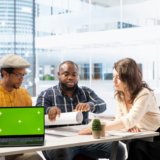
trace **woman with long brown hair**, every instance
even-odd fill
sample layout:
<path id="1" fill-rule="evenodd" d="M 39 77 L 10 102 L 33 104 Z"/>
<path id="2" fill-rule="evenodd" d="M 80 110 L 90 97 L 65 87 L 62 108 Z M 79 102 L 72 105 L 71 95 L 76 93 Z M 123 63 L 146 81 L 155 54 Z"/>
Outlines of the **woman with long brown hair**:
<path id="1" fill-rule="evenodd" d="M 114 64 L 113 75 L 113 80 L 115 91 L 116 108 L 117 108 L 116 116 L 115 120 L 110 122 L 106 122 L 106 131 L 124 129 L 131 132 L 139 132 L 144 130 L 155 131 L 160 131 L 160 111 L 157 105 L 155 97 L 152 89 L 150 89 L 146 82 L 142 81 L 142 74 L 140 69 L 137 63 L 133 59 L 129 58 L 125 58 L 118 61 Z M 154 142 L 147 142 L 139 140 L 133 141 L 130 145 L 128 160 L 152 160 L 150 159 L 159 160 L 160 158 L 160 152 L 157 150 L 160 148 L 160 138 L 159 136 L 154 139 Z M 87 134 L 92 131 L 85 129 L 80 132 L 80 134 Z M 159 147 L 156 147 L 157 144 Z"/>

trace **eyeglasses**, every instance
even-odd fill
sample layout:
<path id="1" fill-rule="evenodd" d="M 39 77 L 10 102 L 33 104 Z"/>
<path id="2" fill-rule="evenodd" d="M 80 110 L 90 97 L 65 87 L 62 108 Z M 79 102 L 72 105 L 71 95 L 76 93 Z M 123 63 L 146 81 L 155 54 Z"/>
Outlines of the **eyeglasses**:
<path id="1" fill-rule="evenodd" d="M 27 74 L 16 73 L 12 72 L 11 74 L 13 74 L 18 78 L 22 78 Z"/>

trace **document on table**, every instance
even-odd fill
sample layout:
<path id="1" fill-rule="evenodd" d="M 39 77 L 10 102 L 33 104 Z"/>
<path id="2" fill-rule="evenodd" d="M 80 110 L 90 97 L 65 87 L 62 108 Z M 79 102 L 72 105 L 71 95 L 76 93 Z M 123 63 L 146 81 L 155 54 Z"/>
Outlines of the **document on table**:
<path id="1" fill-rule="evenodd" d="M 78 135 L 79 131 L 87 127 L 87 125 L 76 125 L 74 126 L 59 127 L 55 128 L 49 128 L 45 129 L 45 134 L 59 137 L 67 137 L 74 136 Z"/>
<path id="2" fill-rule="evenodd" d="M 82 112 L 64 112 L 66 113 L 61 113 L 59 118 L 58 116 L 57 116 L 55 121 L 52 121 L 48 119 L 48 115 L 45 115 L 45 126 L 49 126 L 64 125 L 77 124 L 81 124 L 82 120 L 83 120 L 83 116 Z"/>
<path id="3" fill-rule="evenodd" d="M 125 131 L 121 131 L 113 130 L 115 131 L 110 131 L 106 132 L 109 134 L 107 135 L 115 136 L 128 137 L 132 136 L 137 135 L 143 134 L 143 132 L 131 132 Z"/>

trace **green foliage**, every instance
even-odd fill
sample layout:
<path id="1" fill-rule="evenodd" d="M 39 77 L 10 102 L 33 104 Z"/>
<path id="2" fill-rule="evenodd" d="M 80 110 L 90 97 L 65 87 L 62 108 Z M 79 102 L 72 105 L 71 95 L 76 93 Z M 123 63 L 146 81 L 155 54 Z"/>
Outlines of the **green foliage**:
<path id="1" fill-rule="evenodd" d="M 92 131 L 101 131 L 101 121 L 98 119 L 94 119 L 92 123 Z"/>
<path id="2" fill-rule="evenodd" d="M 43 80 L 54 80 L 54 76 L 47 74 L 43 76 Z"/>

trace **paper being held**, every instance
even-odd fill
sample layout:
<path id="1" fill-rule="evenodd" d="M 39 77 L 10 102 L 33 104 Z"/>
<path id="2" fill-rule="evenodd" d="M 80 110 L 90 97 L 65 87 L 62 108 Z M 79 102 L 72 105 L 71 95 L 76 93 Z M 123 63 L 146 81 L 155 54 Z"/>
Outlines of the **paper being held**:
<path id="1" fill-rule="evenodd" d="M 45 126 L 56 125 L 62 125 L 75 124 L 79 124 L 81 123 L 83 119 L 83 115 L 82 112 L 64 112 L 66 113 L 61 113 L 60 116 L 57 116 L 55 121 L 52 121 L 48 119 L 48 115 L 45 115 Z"/>

